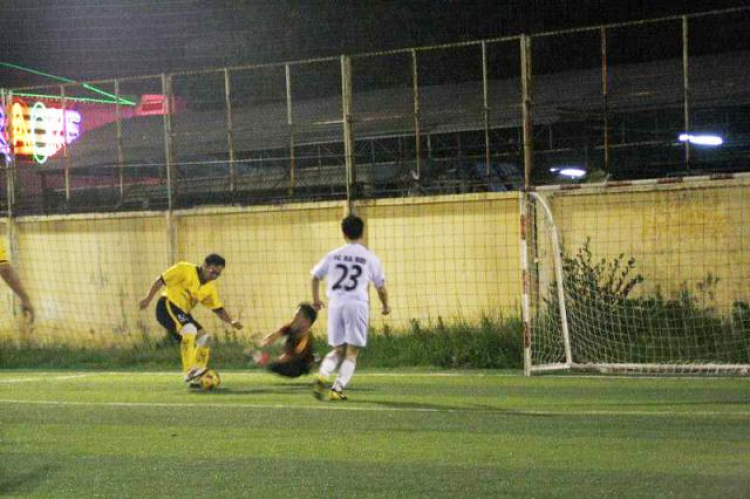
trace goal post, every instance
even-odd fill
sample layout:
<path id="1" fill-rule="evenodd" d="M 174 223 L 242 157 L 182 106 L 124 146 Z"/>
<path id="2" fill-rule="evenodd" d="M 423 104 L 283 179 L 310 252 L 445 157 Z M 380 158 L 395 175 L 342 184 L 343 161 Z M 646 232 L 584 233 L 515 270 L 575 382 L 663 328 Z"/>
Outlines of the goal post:
<path id="1" fill-rule="evenodd" d="M 750 369 L 750 232 L 750 176 L 737 175 L 586 185 L 541 187 L 525 194 L 521 202 L 522 222 L 522 265 L 524 274 L 525 372 L 529 374 L 570 369 L 641 373 L 727 373 L 747 374 Z"/>

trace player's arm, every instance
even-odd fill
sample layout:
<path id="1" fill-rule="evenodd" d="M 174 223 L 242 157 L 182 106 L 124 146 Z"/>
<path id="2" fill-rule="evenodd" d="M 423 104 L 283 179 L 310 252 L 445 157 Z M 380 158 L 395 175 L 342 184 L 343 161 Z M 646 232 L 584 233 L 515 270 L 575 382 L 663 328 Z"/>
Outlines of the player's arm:
<path id="1" fill-rule="evenodd" d="M 20 299 L 22 309 L 28 316 L 30 321 L 33 321 L 34 317 L 34 310 L 32 305 L 19 276 L 8 262 L 0 263 L 0 276 L 4 281 Z"/>
<path id="2" fill-rule="evenodd" d="M 164 280 L 162 276 L 159 276 L 152 284 L 146 296 L 140 301 L 139 306 L 141 310 L 147 308 L 154 297 L 164 285 Z"/>
<path id="3" fill-rule="evenodd" d="M 283 328 L 281 328 L 265 336 L 261 341 L 261 346 L 267 347 L 275 343 L 279 339 L 283 336 Z"/>
<path id="4" fill-rule="evenodd" d="M 388 293 L 384 284 L 380 287 L 376 288 L 378 295 L 382 305 L 382 314 L 387 315 L 390 313 L 391 309 L 390 309 Z"/>
<path id="5" fill-rule="evenodd" d="M 232 319 L 230 315 L 226 311 L 223 307 L 212 310 L 221 320 L 231 325 L 235 329 L 242 329 L 243 326 L 238 320 Z"/>
<path id="6" fill-rule="evenodd" d="M 320 282 L 321 282 L 319 278 L 314 275 L 311 281 L 311 286 L 313 307 L 318 311 L 326 305 L 321 301 L 320 296 Z"/>
<path id="7" fill-rule="evenodd" d="M 327 254 L 311 269 L 310 273 L 312 276 L 311 282 L 312 302 L 313 306 L 317 311 L 325 307 L 324 303 L 320 298 L 320 281 L 327 275 L 329 264 L 329 259 Z"/>

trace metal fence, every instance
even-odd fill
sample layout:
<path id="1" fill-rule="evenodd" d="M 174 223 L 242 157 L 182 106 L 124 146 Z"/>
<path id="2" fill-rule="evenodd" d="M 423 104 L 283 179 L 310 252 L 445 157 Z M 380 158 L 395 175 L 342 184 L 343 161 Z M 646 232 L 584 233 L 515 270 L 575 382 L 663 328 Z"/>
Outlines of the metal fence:
<path id="1" fill-rule="evenodd" d="M 730 173 L 748 169 L 750 150 L 750 32 L 750 7 L 546 33 L 329 58 L 2 91 L 5 174 L 0 202 L 10 215 L 171 209 L 210 204 L 262 204 L 308 199 L 347 199 L 513 190 L 532 185 Z"/>

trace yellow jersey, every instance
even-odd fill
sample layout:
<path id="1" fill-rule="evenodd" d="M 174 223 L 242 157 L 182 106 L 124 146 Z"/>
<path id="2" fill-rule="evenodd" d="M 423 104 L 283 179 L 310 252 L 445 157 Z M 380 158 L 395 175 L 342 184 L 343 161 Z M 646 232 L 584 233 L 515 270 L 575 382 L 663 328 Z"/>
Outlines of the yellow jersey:
<path id="1" fill-rule="evenodd" d="M 165 271 L 161 276 L 166 286 L 166 291 L 161 294 L 187 314 L 199 303 L 200 303 L 212 310 L 220 309 L 224 306 L 219 299 L 217 289 L 213 281 L 202 284 L 200 280 L 197 266 L 187 262 L 179 262 Z"/>

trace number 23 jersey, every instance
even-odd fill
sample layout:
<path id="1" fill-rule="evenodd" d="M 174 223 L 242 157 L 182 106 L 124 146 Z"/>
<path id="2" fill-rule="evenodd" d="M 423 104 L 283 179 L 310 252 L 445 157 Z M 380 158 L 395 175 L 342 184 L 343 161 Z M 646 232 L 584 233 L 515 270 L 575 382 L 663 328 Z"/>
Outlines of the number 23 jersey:
<path id="1" fill-rule="evenodd" d="M 312 275 L 320 280 L 327 279 L 327 298 L 333 303 L 343 301 L 356 301 L 369 302 L 368 285 L 371 281 L 378 289 L 385 284 L 385 278 L 379 258 L 365 247 L 359 244 L 347 244 L 330 252 L 310 271 Z"/>

